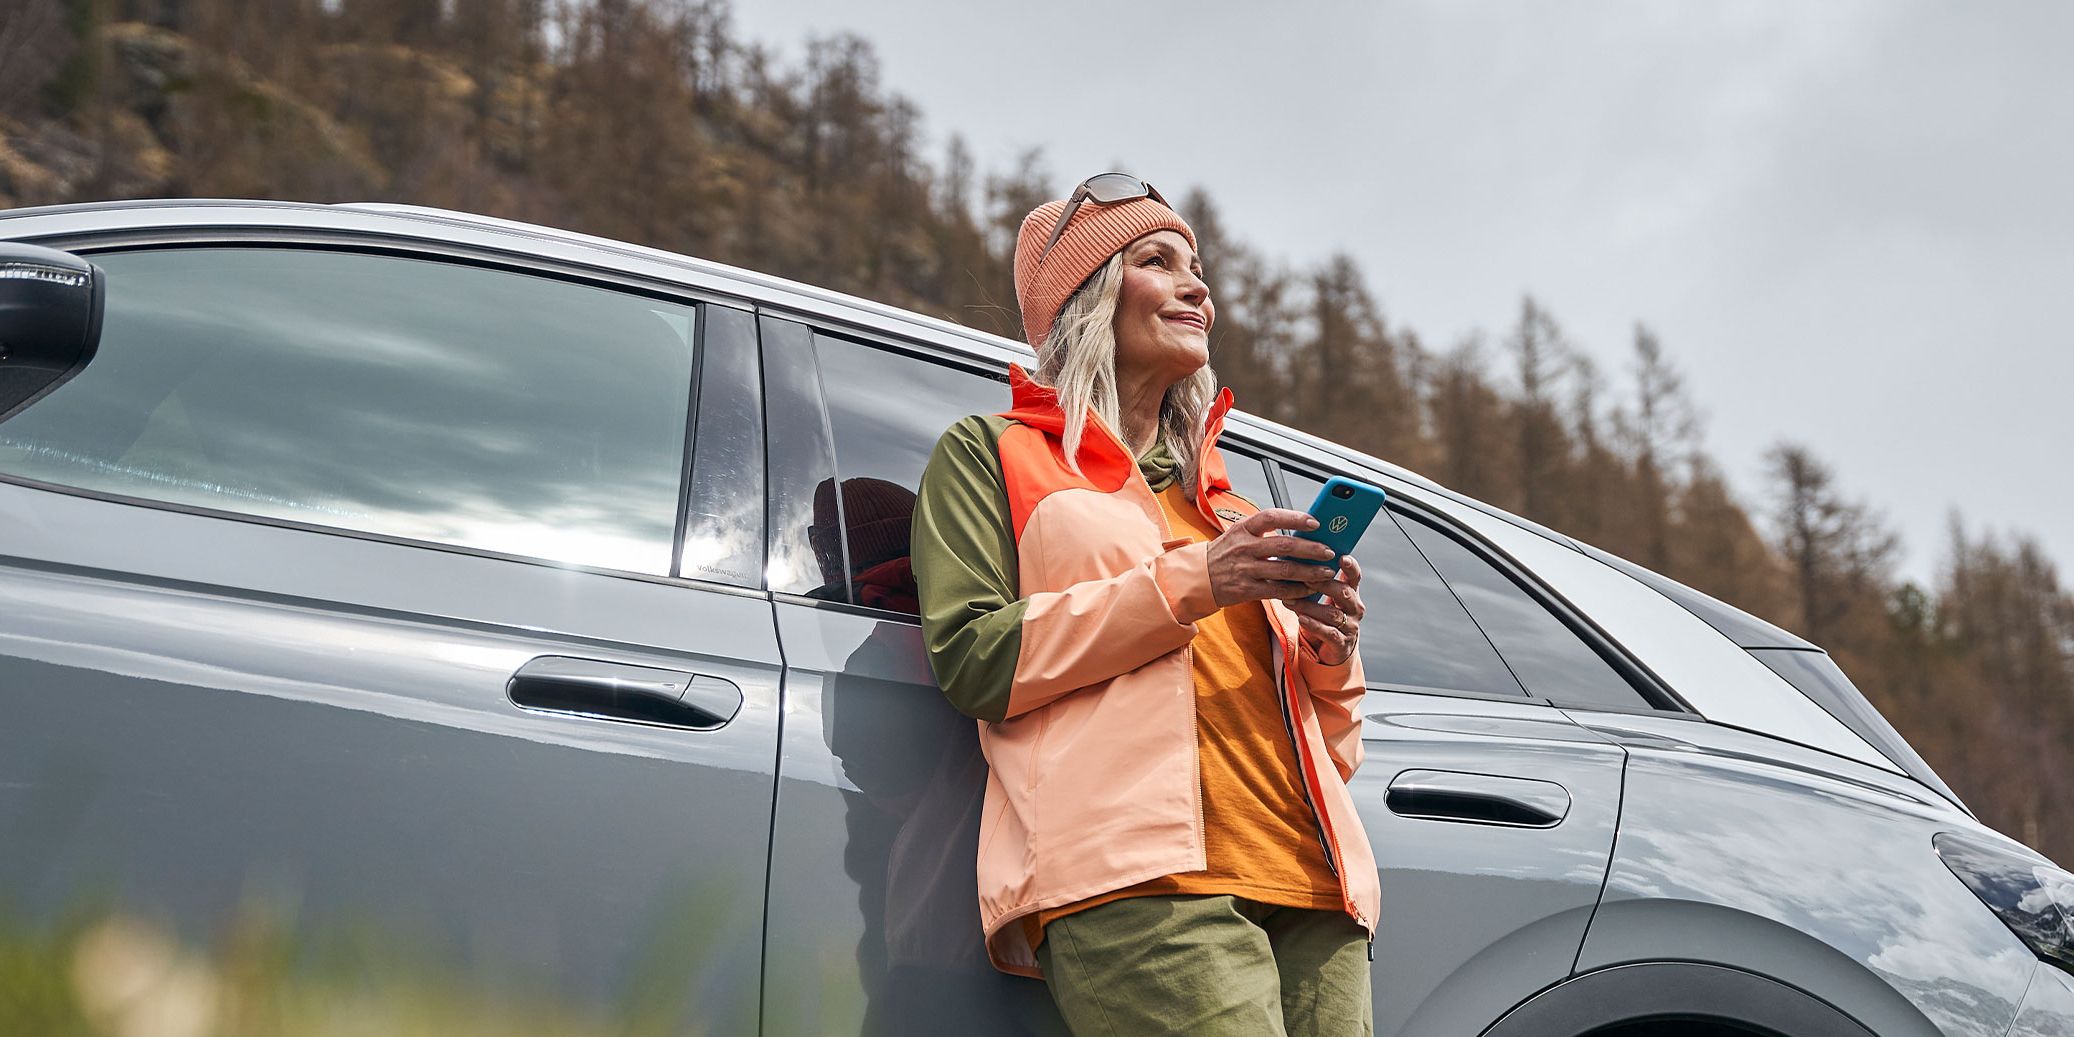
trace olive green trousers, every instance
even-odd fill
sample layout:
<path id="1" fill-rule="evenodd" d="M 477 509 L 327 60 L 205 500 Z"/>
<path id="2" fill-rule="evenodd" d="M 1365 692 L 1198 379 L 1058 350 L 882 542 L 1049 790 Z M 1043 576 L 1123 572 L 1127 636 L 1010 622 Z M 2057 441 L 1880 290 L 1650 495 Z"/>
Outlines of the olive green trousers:
<path id="1" fill-rule="evenodd" d="M 1373 1032 L 1367 933 L 1344 912 L 1272 906 L 1229 895 L 1128 897 L 1061 918 L 1047 925 L 1037 955 L 1053 997 L 1075 1037 L 1147 1037 L 1161 1033 L 1194 1037 L 1370 1037 Z"/>

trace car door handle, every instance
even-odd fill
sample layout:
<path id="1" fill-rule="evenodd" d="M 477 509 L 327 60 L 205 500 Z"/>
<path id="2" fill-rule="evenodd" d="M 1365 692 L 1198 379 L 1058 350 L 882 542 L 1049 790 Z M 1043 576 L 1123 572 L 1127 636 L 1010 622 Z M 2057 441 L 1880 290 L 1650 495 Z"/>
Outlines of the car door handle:
<path id="1" fill-rule="evenodd" d="M 542 656 L 525 663 L 509 680 L 507 690 L 512 702 L 524 708 L 705 730 L 722 727 L 738 712 L 744 699 L 738 686 L 725 679 L 675 670 L 564 656 Z"/>
<path id="2" fill-rule="evenodd" d="M 1565 817 L 1571 800 L 1566 788 L 1554 782 L 1505 776 L 1412 768 L 1395 775 L 1388 788 L 1386 801 L 1391 811 L 1406 817 L 1520 827 L 1553 827 Z"/>

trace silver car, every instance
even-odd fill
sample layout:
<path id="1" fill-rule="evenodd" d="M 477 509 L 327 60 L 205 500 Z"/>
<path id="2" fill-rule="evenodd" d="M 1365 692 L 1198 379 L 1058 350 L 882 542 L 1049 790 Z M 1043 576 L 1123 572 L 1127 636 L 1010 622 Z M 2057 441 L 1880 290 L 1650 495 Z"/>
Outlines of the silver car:
<path id="1" fill-rule="evenodd" d="M 28 946 L 61 1000 L 119 1015 L 182 974 L 189 1013 L 360 1013 L 405 1033 L 412 1021 L 470 1019 L 501 1032 L 812 1035 L 1058 1033 L 1043 984 L 994 973 L 981 949 L 973 870 L 984 764 L 973 729 L 932 686 L 906 563 L 908 514 L 927 451 L 957 416 L 1006 408 L 1005 365 L 1032 360 L 1024 346 L 848 296 L 652 249 L 464 214 L 396 206 L 200 201 L 97 204 L 0 212 L 0 955 Z M 1383 906 L 1373 972 L 1378 1034 L 1424 1037 L 2074 1036 L 2074 876 L 1978 822 L 1817 646 L 1668 579 L 1378 459 L 1239 413 L 1224 437 L 1239 493 L 1297 508 L 1336 473 L 1385 486 L 1392 507 L 1363 540 L 1367 762 L 1352 784 L 1380 866 Z"/>

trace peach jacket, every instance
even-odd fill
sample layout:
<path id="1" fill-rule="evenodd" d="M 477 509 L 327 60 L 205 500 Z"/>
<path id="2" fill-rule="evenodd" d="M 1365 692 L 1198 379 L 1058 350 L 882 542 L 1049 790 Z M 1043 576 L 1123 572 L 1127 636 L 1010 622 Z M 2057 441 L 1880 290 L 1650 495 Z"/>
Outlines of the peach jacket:
<path id="1" fill-rule="evenodd" d="M 1215 612 L 1205 544 L 1174 536 L 1134 456 L 1091 411 L 1075 473 L 1065 466 L 1061 437 L 1065 420 L 1054 392 L 1011 366 L 1012 410 L 962 419 L 940 437 L 923 476 L 913 518 L 912 552 L 930 664 L 948 700 L 977 721 L 988 769 L 977 862 L 979 908 L 990 959 L 1003 972 L 1041 975 L 1018 918 L 1146 880 L 1206 868 L 1191 646 L 1197 621 Z M 1373 936 L 1381 897 L 1373 853 L 1346 786 L 1363 757 L 1358 708 L 1364 690 L 1359 656 L 1337 666 L 1324 665 L 1299 635 L 1296 614 L 1280 601 L 1268 601 L 1278 682 L 1305 789 L 1349 914 Z M 1258 509 L 1232 491 L 1217 441 L 1232 398 L 1226 388 L 1209 411 L 1200 451 L 1195 499 L 1216 529 Z"/>

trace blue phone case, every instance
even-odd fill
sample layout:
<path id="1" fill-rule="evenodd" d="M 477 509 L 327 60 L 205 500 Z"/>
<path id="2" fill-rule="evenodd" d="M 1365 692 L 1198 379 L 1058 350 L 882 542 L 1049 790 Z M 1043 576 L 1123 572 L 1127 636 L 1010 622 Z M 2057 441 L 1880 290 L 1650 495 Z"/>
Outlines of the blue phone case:
<path id="1" fill-rule="evenodd" d="M 1385 490 L 1360 481 L 1335 476 L 1324 483 L 1308 512 L 1319 521 L 1318 529 L 1291 533 L 1292 535 L 1322 543 L 1335 551 L 1331 561 L 1294 559 L 1337 569 L 1343 556 L 1351 552 L 1388 499 Z M 1305 599 L 1314 602 L 1323 602 L 1323 593 Z"/>

